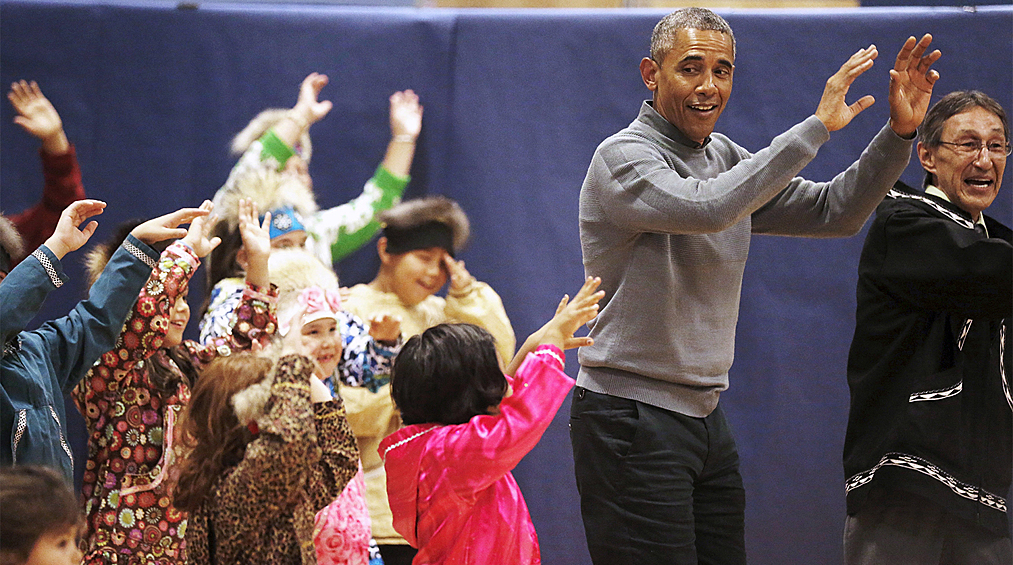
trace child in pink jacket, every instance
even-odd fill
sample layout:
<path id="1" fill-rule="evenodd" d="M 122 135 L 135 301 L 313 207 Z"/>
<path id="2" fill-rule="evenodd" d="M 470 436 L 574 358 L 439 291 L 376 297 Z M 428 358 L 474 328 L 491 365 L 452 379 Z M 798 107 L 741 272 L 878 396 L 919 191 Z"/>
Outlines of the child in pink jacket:
<path id="1" fill-rule="evenodd" d="M 505 372 L 514 378 L 503 375 L 491 334 L 472 324 L 439 324 L 408 340 L 395 361 L 391 377 L 391 393 L 406 426 L 383 440 L 379 448 L 387 475 L 387 488 L 395 530 L 419 550 L 413 564 L 540 564 L 538 540 L 525 503 L 511 471 L 537 443 L 575 382 L 563 372 L 563 349 L 591 344 L 589 338 L 575 338 L 572 333 L 595 316 L 603 293 L 595 291 L 601 280 L 589 278 L 571 303 L 564 295 L 554 317 L 526 341 Z"/>

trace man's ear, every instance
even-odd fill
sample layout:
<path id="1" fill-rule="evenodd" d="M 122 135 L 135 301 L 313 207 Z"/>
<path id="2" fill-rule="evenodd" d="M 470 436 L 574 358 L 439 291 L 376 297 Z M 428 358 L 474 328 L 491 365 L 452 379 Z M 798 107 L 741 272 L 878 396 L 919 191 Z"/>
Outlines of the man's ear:
<path id="1" fill-rule="evenodd" d="M 656 75 L 660 70 L 658 63 L 649 57 L 644 57 L 640 64 L 640 71 L 644 82 L 648 89 L 654 93 L 657 89 L 657 84 Z"/>
<path id="2" fill-rule="evenodd" d="M 935 149 L 927 146 L 919 141 L 916 148 L 920 163 L 925 171 L 930 173 L 936 176 L 935 155 Z"/>

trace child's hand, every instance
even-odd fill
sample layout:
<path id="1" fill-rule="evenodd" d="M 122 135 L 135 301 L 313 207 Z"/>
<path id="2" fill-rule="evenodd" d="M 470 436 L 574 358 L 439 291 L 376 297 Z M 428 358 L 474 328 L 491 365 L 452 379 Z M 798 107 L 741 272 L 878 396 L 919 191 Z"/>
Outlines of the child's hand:
<path id="1" fill-rule="evenodd" d="M 257 204 L 253 200 L 239 199 L 239 227 L 246 259 L 246 281 L 257 286 L 265 287 L 270 284 L 268 266 L 271 247 L 270 231 L 271 213 L 267 212 L 262 223 L 258 223 L 259 213 Z"/>
<path id="2" fill-rule="evenodd" d="M 391 133 L 393 138 L 407 142 L 409 137 L 412 143 L 416 140 L 421 130 L 423 110 L 418 97 L 411 89 L 397 92 L 390 96 L 390 108 L 389 112 Z"/>
<path id="3" fill-rule="evenodd" d="M 318 101 L 319 93 L 328 82 L 328 77 L 324 74 L 313 72 L 306 77 L 301 84 L 298 100 L 293 109 L 296 115 L 307 120 L 306 126 L 312 125 L 327 115 L 333 106 L 332 101 Z"/>
<path id="4" fill-rule="evenodd" d="M 380 315 L 372 317 L 369 321 L 369 333 L 374 340 L 379 342 L 396 343 L 400 335 L 401 318 L 384 313 Z"/>
<path id="5" fill-rule="evenodd" d="M 43 94 L 35 81 L 27 82 L 22 80 L 12 84 L 11 89 L 7 96 L 14 108 L 21 115 L 14 117 L 14 122 L 19 125 L 32 135 L 42 140 L 43 148 L 48 154 L 59 155 L 66 153 L 69 149 L 69 143 L 65 134 L 59 114 L 50 102 Z"/>
<path id="6" fill-rule="evenodd" d="M 89 218 L 101 214 L 106 206 L 105 202 L 87 199 L 74 202 L 63 211 L 52 236 L 47 239 L 45 245 L 58 259 L 62 259 L 67 253 L 77 250 L 88 241 L 98 226 L 97 221 L 89 221 L 82 230 L 78 227 Z"/>
<path id="7" fill-rule="evenodd" d="M 598 302 L 604 295 L 604 291 L 595 291 L 602 281 L 597 277 L 588 277 L 582 287 L 572 301 L 568 301 L 568 297 L 564 295 L 557 308 L 555 315 L 543 328 L 539 330 L 542 334 L 539 344 L 553 344 L 563 350 L 582 346 L 591 345 L 592 339 L 585 337 L 573 337 L 574 332 L 595 317 L 598 311 Z"/>
<path id="8" fill-rule="evenodd" d="M 448 253 L 444 253 L 443 260 L 445 266 L 450 276 L 451 283 L 450 288 L 450 292 L 461 292 L 468 288 L 473 283 L 474 279 L 467 270 L 463 261 L 458 261 L 452 258 Z"/>
<path id="9" fill-rule="evenodd" d="M 203 205 L 199 208 L 184 208 L 147 221 L 134 228 L 131 233 L 134 237 L 149 245 L 164 240 L 180 238 L 187 235 L 188 230 L 177 227 L 182 224 L 190 223 L 197 218 L 204 218 L 210 214 L 210 202 L 206 200 L 207 208 Z"/>
<path id="10" fill-rule="evenodd" d="M 209 200 L 205 200 L 199 209 L 207 213 L 200 216 L 194 217 L 187 232 L 182 241 L 191 247 L 198 257 L 204 257 L 210 253 L 221 241 L 220 237 L 209 238 L 210 233 L 215 222 L 215 218 L 207 218 L 213 208 L 213 204 Z"/>
<path id="11" fill-rule="evenodd" d="M 505 373 L 513 376 L 526 356 L 540 345 L 551 344 L 563 350 L 590 345 L 594 342 L 589 337 L 574 337 L 573 333 L 582 325 L 594 318 L 598 311 L 598 302 L 604 295 L 604 291 L 595 291 L 601 282 L 599 277 L 588 277 L 582 287 L 571 302 L 565 294 L 558 305 L 554 317 L 528 338 L 506 368 Z"/>

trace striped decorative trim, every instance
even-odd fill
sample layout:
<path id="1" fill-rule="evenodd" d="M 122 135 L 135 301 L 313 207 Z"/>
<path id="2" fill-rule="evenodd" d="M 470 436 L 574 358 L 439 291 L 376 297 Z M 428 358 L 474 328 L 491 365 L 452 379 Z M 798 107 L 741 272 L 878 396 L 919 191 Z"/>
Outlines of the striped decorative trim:
<path id="1" fill-rule="evenodd" d="M 440 425 L 436 424 L 431 427 L 418 432 L 391 445 L 385 450 L 382 456 L 384 460 L 390 451 L 407 443 L 440 427 Z"/>
<path id="2" fill-rule="evenodd" d="M 907 198 L 919 201 L 929 205 L 942 214 L 962 226 L 968 229 L 975 230 L 973 222 L 946 208 L 934 201 L 928 198 L 922 196 L 904 193 L 891 189 L 887 194 L 886 198 Z"/>
<path id="3" fill-rule="evenodd" d="M 1005 371 L 1005 367 L 1003 361 L 1004 357 L 1006 329 L 1006 323 L 1003 323 L 1000 329 L 999 356 L 999 369 L 1004 393 L 1010 407 L 1013 411 L 1013 396 L 1011 396 L 1011 389 Z"/>
<path id="4" fill-rule="evenodd" d="M 18 412 L 18 417 L 17 426 L 13 437 L 12 458 L 12 464 L 17 464 L 17 451 L 18 445 L 27 427 L 27 409 L 23 409 Z"/>
<path id="5" fill-rule="evenodd" d="M 60 443 L 63 449 L 68 456 L 71 462 L 71 466 L 73 467 L 74 461 L 73 455 L 65 439 L 63 431 L 62 424 L 54 408 L 50 405 L 48 406 L 51 413 L 52 417 L 56 423 L 60 431 Z"/>
<path id="6" fill-rule="evenodd" d="M 909 398 L 909 403 L 924 401 L 932 401 L 941 400 L 955 396 L 962 392 L 962 380 L 953 385 L 943 389 L 939 389 L 931 391 L 927 391 L 911 394 Z"/>
<path id="7" fill-rule="evenodd" d="M 533 353 L 537 355 L 543 355 L 548 356 L 554 359 L 558 362 L 561 369 L 565 369 L 565 362 L 563 358 L 557 353 L 551 349 L 542 347 L 533 352 Z"/>
<path id="8" fill-rule="evenodd" d="M 963 346 L 967 336 L 972 325 L 973 320 L 968 318 L 965 322 L 960 335 L 958 339 L 957 345 L 958 349 L 962 351 Z"/>
<path id="9" fill-rule="evenodd" d="M 124 240 L 123 246 L 127 251 L 153 269 L 157 268 L 157 261 L 144 252 L 128 240 Z"/>
<path id="10" fill-rule="evenodd" d="M 846 489 L 847 493 L 872 481 L 876 472 L 882 467 L 887 466 L 899 467 L 924 474 L 938 481 L 946 486 L 955 494 L 966 499 L 980 503 L 992 509 L 1007 513 L 1006 501 L 1003 497 L 995 495 L 977 487 L 960 481 L 940 468 L 919 457 L 896 452 L 885 454 L 877 465 L 870 469 L 856 474 L 846 481 Z"/>
<path id="11" fill-rule="evenodd" d="M 39 261 L 47 273 L 55 288 L 59 288 L 65 283 L 58 275 L 51 261 L 47 255 L 39 249 L 37 249 L 30 254 Z"/>

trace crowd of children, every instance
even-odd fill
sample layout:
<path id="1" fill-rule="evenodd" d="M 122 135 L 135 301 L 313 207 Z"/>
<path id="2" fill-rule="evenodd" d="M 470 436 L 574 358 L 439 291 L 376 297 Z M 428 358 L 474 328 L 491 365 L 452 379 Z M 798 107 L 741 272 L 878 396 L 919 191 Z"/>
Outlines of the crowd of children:
<path id="1" fill-rule="evenodd" d="M 391 139 L 382 162 L 357 199 L 327 211 L 317 209 L 308 172 L 311 148 L 307 129 L 330 112 L 331 102 L 318 100 L 328 77 L 313 72 L 302 82 L 294 108 L 262 111 L 233 141 L 240 159 L 213 200 L 146 221 L 123 224 L 110 241 L 92 247 L 88 255 L 90 292 L 68 315 L 25 330 L 47 295 L 64 284 L 63 257 L 88 243 L 106 203 L 85 199 L 73 146 L 67 140 L 59 115 L 34 82 L 15 82 L 8 96 L 24 129 L 41 140 L 46 183 L 42 203 L 11 221 L 0 216 L 0 329 L 3 339 L 0 445 L 0 565 L 60 563 L 316 563 L 362 565 L 414 563 L 539 563 L 537 537 L 511 470 L 539 440 L 574 381 L 563 373 L 563 350 L 588 344 L 573 333 L 597 314 L 597 279 L 589 279 L 571 301 L 564 297 L 551 320 L 515 351 L 515 337 L 501 300 L 491 286 L 475 279 L 456 256 L 469 238 L 469 221 L 457 203 L 439 196 L 401 202 L 421 126 L 422 106 L 411 90 L 390 97 Z M 330 266 L 378 234 L 379 271 L 372 282 L 343 290 Z M 63 395 L 70 394 L 87 423 L 88 461 L 75 463 L 68 441 Z M 182 338 L 190 317 L 188 285 L 203 261 L 208 285 L 197 342 Z M 85 466 L 79 501 L 71 490 L 75 465 Z"/>

